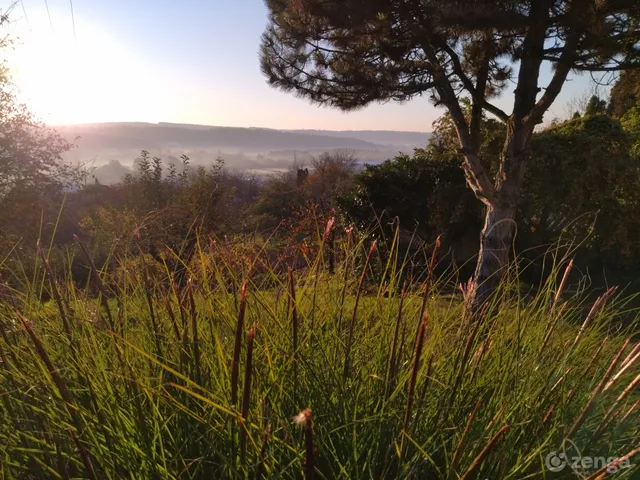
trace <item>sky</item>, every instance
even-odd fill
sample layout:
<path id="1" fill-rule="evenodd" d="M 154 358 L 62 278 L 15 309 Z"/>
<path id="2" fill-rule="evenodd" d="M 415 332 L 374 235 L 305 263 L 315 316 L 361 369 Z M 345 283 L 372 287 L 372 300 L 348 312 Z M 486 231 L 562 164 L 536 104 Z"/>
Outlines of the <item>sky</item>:
<path id="1" fill-rule="evenodd" d="M 444 112 L 431 105 L 425 96 L 401 104 L 396 103 L 376 104 L 355 112 L 344 113 L 334 109 L 313 105 L 291 93 L 280 92 L 268 86 L 259 69 L 258 53 L 261 35 L 267 23 L 267 10 L 262 0 L 21 0 L 11 12 L 11 24 L 5 28 L 15 41 L 13 48 L 4 54 L 20 99 L 42 120 L 52 125 L 123 121 L 191 123 L 207 125 L 295 129 L 430 131 L 432 122 Z M 567 103 L 591 90 L 593 85 L 588 74 L 572 78 L 552 107 L 547 118 L 567 116 Z M 496 103 L 509 112 L 512 94 L 507 91 Z M 0 7 L 4 12 L 13 1 L 0 0 Z M 542 82 L 549 82 L 549 69 L 541 77 Z"/>

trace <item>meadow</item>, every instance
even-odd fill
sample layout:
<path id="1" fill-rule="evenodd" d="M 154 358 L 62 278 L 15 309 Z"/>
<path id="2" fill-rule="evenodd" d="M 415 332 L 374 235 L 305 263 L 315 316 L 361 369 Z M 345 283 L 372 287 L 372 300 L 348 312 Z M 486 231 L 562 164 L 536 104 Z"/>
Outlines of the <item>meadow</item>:
<path id="1" fill-rule="evenodd" d="M 247 247 L 200 236 L 182 286 L 174 281 L 168 261 L 161 265 L 144 255 L 112 259 L 110 269 L 97 269 L 81 242 L 77 255 L 84 255 L 92 273 L 86 286 L 73 281 L 69 269 L 50 267 L 46 245 L 17 290 L 3 284 L 0 294 L 0 477 L 7 479 L 51 478 L 166 479 L 232 478 L 319 479 L 409 478 L 422 479 L 633 478 L 638 475 L 640 350 L 637 341 L 638 318 L 631 296 L 612 288 L 596 298 L 574 287 L 570 260 L 556 255 L 551 276 L 530 296 L 522 294 L 516 270 L 507 274 L 499 296 L 479 314 L 471 315 L 466 307 L 469 285 L 461 285 L 453 272 L 438 274 L 427 257 L 426 275 L 414 276 L 396 242 L 383 246 L 350 236 L 336 244 L 336 262 L 329 274 L 325 234 L 319 233 L 317 252 L 301 252 L 304 266 L 293 270 L 269 253 L 269 243 Z"/>

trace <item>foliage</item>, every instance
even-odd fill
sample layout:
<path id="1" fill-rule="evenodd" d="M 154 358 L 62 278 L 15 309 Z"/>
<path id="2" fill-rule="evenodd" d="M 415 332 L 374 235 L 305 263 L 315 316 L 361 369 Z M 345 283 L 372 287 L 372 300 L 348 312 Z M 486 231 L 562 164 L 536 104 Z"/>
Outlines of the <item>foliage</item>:
<path id="1" fill-rule="evenodd" d="M 158 258 L 164 250 L 179 251 L 185 239 L 192 238 L 195 230 L 213 234 L 233 231 L 231 227 L 233 210 L 229 205 L 234 194 L 233 190 L 223 183 L 223 162 L 219 161 L 209 169 L 199 166 L 194 170 L 189 168 L 189 159 L 183 156 L 180 168 L 173 164 L 166 167 L 160 158 L 152 157 L 144 150 L 136 163 L 138 170 L 132 175 L 127 175 L 121 186 L 94 186 L 105 192 L 119 191 L 123 200 L 121 204 L 109 204 L 90 211 L 81 221 L 82 227 L 103 259 L 113 253 L 128 254 L 142 250 Z"/>
<path id="2" fill-rule="evenodd" d="M 33 215 L 37 216 L 41 214 L 47 199 L 53 197 L 60 198 L 63 188 L 76 186 L 81 177 L 76 170 L 62 161 L 61 155 L 73 147 L 57 133 L 40 122 L 30 113 L 25 105 L 18 102 L 15 96 L 8 68 L 3 60 L 0 64 L 0 224 L 3 225 L 4 235 L 14 235 L 23 220 L 31 224 L 34 220 Z M 0 49 L 9 48 L 11 41 L 7 35 L 0 38 Z M 4 27 L 8 22 L 7 16 L 3 13 L 0 18 L 0 27 Z M 25 208 L 20 209 L 19 217 L 16 216 L 15 206 L 23 204 Z"/>
<path id="3" fill-rule="evenodd" d="M 355 177 L 354 187 L 338 197 L 338 205 L 362 231 L 372 230 L 391 239 L 398 223 L 406 232 L 412 232 L 423 242 L 432 243 L 440 234 L 445 246 L 465 251 L 453 256 L 464 262 L 470 258 L 477 247 L 477 233 L 482 225 L 480 207 L 474 201 L 472 192 L 465 187 L 465 179 L 460 166 L 463 160 L 459 152 L 456 130 L 450 115 L 446 113 L 433 123 L 433 134 L 428 147 L 415 149 L 413 156 L 400 155 L 379 165 L 366 165 L 365 170 Z M 486 165 L 497 165 L 500 150 L 505 132 L 498 121 L 484 118 L 481 152 Z M 466 116 L 471 116 L 471 104 L 468 100 L 463 102 Z"/>
<path id="4" fill-rule="evenodd" d="M 62 155 L 72 146 L 56 132 L 37 120 L 28 110 L 26 106 L 18 102 L 14 94 L 8 70 L 4 63 L 0 63 L 0 262 L 5 262 L 10 255 L 13 262 L 20 258 L 19 265 L 34 256 L 36 239 L 41 235 L 51 238 L 56 234 L 56 240 L 64 240 L 62 231 L 74 227 L 66 219 L 58 216 L 67 191 L 77 187 L 82 177 L 76 168 L 63 162 Z M 0 39 L 0 50 L 8 47 L 8 36 Z M 0 19 L 0 27 L 4 26 L 8 20 L 4 14 Z M 58 230 L 63 225 L 67 228 Z"/>
<path id="5" fill-rule="evenodd" d="M 585 110 L 585 115 L 602 115 L 606 113 L 607 108 L 607 104 L 605 100 L 600 99 L 596 94 L 590 97 Z"/>
<path id="6" fill-rule="evenodd" d="M 24 104 L 18 102 L 12 90 L 12 86 L 6 66 L 1 63 L 0 70 L 0 201 L 15 189 L 35 191 L 39 188 L 48 188 L 61 185 L 69 187 L 76 185 L 80 178 L 73 168 L 62 161 L 61 155 L 73 147 L 56 132 L 35 119 Z M 0 44 L 0 50 L 3 46 L 3 40 Z M 0 19 L 0 26 L 4 23 Z"/>
<path id="7" fill-rule="evenodd" d="M 484 168 L 494 176 L 499 167 L 504 144 L 507 132 L 504 124 L 494 118 L 487 117 L 484 113 L 478 119 L 480 132 L 477 141 L 478 145 L 477 149 L 479 158 Z M 433 132 L 426 153 L 419 149 L 415 153 L 441 159 L 450 158 L 458 158 L 461 165 L 465 160 L 460 148 L 459 140 L 455 123 L 450 113 L 446 112 L 432 123 Z M 463 116 L 470 123 L 473 115 L 472 102 L 467 98 L 460 99 Z"/>
<path id="8" fill-rule="evenodd" d="M 138 170 L 127 176 L 121 185 L 102 185 L 98 182 L 86 184 L 77 190 L 64 192 L 56 176 L 30 189 L 14 187 L 4 198 L 6 205 L 0 217 L 7 220 L 0 233 L 0 269 L 16 288 L 21 282 L 16 280 L 16 273 L 33 264 L 37 253 L 35 247 L 38 239 L 51 238 L 51 247 L 63 252 L 68 249 L 76 250 L 75 235 L 86 243 L 99 267 L 115 268 L 122 256 L 144 253 L 149 254 L 158 262 L 167 251 L 178 252 L 180 258 L 172 268 L 190 260 L 196 230 L 215 236 L 243 234 L 255 228 L 242 218 L 245 210 L 255 202 L 258 189 L 257 182 L 253 176 L 224 172 L 222 159 L 208 169 L 201 166 L 189 169 L 189 159 L 183 156 L 181 165 L 165 165 L 161 159 L 152 157 L 144 150 L 137 161 Z M 81 255 L 74 255 L 74 280 L 83 283 L 87 277 L 87 268 Z"/>
<path id="9" fill-rule="evenodd" d="M 626 132 L 631 136 L 633 143 L 630 154 L 640 159 L 640 96 L 637 103 L 625 113 L 621 120 L 622 125 Z"/>
<path id="10" fill-rule="evenodd" d="M 629 70 L 621 73 L 618 79 L 613 86 L 611 91 L 609 108 L 611 115 L 617 118 L 622 118 L 635 105 L 640 101 L 640 70 Z"/>
<path id="11" fill-rule="evenodd" d="M 126 208 L 122 209 L 118 209 L 113 206 L 98 207 L 96 210 L 82 219 L 79 224 L 83 233 L 91 239 L 91 245 L 94 255 L 101 256 L 100 261 L 115 251 L 120 252 L 133 253 L 136 251 L 135 238 L 131 234 L 137 230 L 138 223 L 135 214 Z"/>
<path id="12" fill-rule="evenodd" d="M 467 247 L 462 256 L 456 255 L 457 260 L 467 261 L 477 247 L 478 232 L 481 227 L 481 210 L 472 193 L 466 186 L 463 173 L 459 166 L 461 160 L 455 157 L 443 158 L 434 156 L 431 149 L 417 150 L 414 156 L 402 155 L 378 165 L 367 165 L 364 171 L 356 176 L 355 187 L 339 198 L 339 205 L 362 231 L 372 230 L 392 239 L 397 224 L 407 231 L 414 231 L 423 242 L 432 243 L 440 234 L 446 247 L 464 247 L 471 244 L 471 252 Z"/>
<path id="13" fill-rule="evenodd" d="M 37 122 L 27 110 L 25 106 L 16 104 L 12 95 L 5 90 L 6 86 L 0 86 L 0 197 L 5 197 L 13 188 L 30 189 L 61 182 L 72 187 L 78 180 L 70 166 L 62 163 L 61 155 L 72 147 L 54 131 Z"/>
<path id="14" fill-rule="evenodd" d="M 513 142 L 517 143 L 518 157 L 528 149 L 531 134 L 561 89 L 570 70 L 610 70 L 640 66 L 638 52 L 637 9 L 633 1 L 594 5 L 589 1 L 552 1 L 545 4 L 505 1 L 421 2 L 410 8 L 402 2 L 366 2 L 354 0 L 337 4 L 322 1 L 288 2 L 274 0 L 268 2 L 270 22 L 263 36 L 261 61 L 262 69 L 271 84 L 284 90 L 291 90 L 315 102 L 350 110 L 378 101 L 406 100 L 429 91 L 436 104 L 446 106 L 465 158 L 464 165 L 470 185 L 478 197 L 491 204 L 494 195 L 486 177 L 490 172 L 480 164 L 478 148 L 484 110 L 510 125 L 504 150 Z M 509 80 L 518 77 L 513 114 L 509 115 L 486 101 L 501 92 Z M 537 102 L 539 70 L 544 61 L 559 65 L 544 95 Z M 519 158 L 508 160 L 513 172 L 503 169 L 495 188 L 498 193 L 508 178 L 521 176 L 523 161 Z M 511 64 L 520 62 L 518 75 Z M 460 92 L 470 96 L 470 104 Z"/>
<path id="15" fill-rule="evenodd" d="M 310 196 L 324 211 L 333 207 L 333 199 L 348 189 L 352 183 L 353 176 L 357 168 L 357 161 L 352 152 L 344 151 L 346 152 L 323 153 L 318 156 L 311 158 L 311 173 L 307 175 L 304 184 L 305 189 L 307 189 Z"/>
<path id="16" fill-rule="evenodd" d="M 477 183 L 475 193 L 486 202 L 514 172 L 528 175 L 520 212 L 536 241 L 551 241 L 566 233 L 579 237 L 594 228 L 587 249 L 607 252 L 607 263 L 632 265 L 640 253 L 638 166 L 630 146 L 637 137 L 637 110 L 627 109 L 620 124 L 600 115 L 601 102 L 586 116 L 542 131 L 532 139 L 536 162 L 527 170 L 507 170 L 513 149 L 528 148 L 529 140 L 514 134 L 522 121 L 537 123 L 568 64 L 564 53 L 583 49 L 573 68 L 611 68 L 610 59 L 632 62 L 635 30 L 624 30 L 635 17 L 634 3 L 603 1 L 574 19 L 572 9 L 581 2 L 555 2 L 551 27 L 533 2 L 422 2 L 417 12 L 405 2 L 269 1 L 273 25 L 265 39 L 264 68 L 277 77 L 311 51 L 319 78 L 289 81 L 312 98 L 352 109 L 374 100 L 407 99 L 435 86 L 434 100 L 449 107 L 430 146 L 354 175 L 358 165 L 348 153 L 314 158 L 311 170 L 298 167 L 259 186 L 254 178 L 224 172 L 222 160 L 210 168 L 170 164 L 143 151 L 123 185 L 92 184 L 62 196 L 66 173 L 56 161 L 65 146 L 19 113 L 0 126 L 6 148 L 2 165 L 7 187 L 0 190 L 2 230 L 0 297 L 0 469 L 6 478 L 329 478 L 548 478 L 545 457 L 555 450 L 567 456 L 619 458 L 602 471 L 585 467 L 575 474 L 595 477 L 616 471 L 619 479 L 636 476 L 638 408 L 638 316 L 628 299 L 609 289 L 592 304 L 566 274 L 556 283 L 568 259 L 554 251 L 551 270 L 531 298 L 520 297 L 520 272 L 507 270 L 485 315 L 471 315 L 472 283 L 451 294 L 460 272 L 438 279 L 429 268 L 426 282 L 416 282 L 396 217 L 430 241 L 440 233 L 450 245 L 474 235 L 482 216 L 464 180 L 474 185 L 481 171 L 498 180 L 495 191 Z M 509 79 L 512 69 L 501 61 L 507 54 L 522 62 L 513 119 L 486 103 Z M 365 227 L 370 226 L 371 208 L 386 212 L 374 218 L 386 236 L 383 248 L 349 229 L 345 240 L 336 206 L 343 206 Z M 558 63 L 551 86 L 536 106 L 536 54 Z M 272 227 L 278 224 L 283 235 L 239 240 L 256 225 Z M 318 38 L 330 34 L 334 45 L 308 45 L 309 28 Z M 627 8 L 627 14 L 600 28 L 616 8 Z M 597 221 L 570 217 L 598 211 Z M 346 50 L 326 55 L 325 47 L 339 44 Z M 467 89 L 471 101 L 456 101 L 460 89 Z M 572 466 L 553 478 L 574 478 Z M 508 124 L 484 117 L 483 108 Z M 80 249 L 69 248 L 75 233 Z"/>
<path id="17" fill-rule="evenodd" d="M 336 197 L 347 191 L 351 186 L 358 162 L 350 151 L 324 153 L 311 159 L 311 169 L 294 164 L 289 171 L 279 174 L 271 175 L 262 187 L 253 211 L 257 215 L 262 217 L 262 226 L 273 229 L 279 226 L 291 240 L 299 240 L 312 236 L 317 236 L 317 225 L 326 225 L 327 221 L 335 215 Z"/>
<path id="18" fill-rule="evenodd" d="M 640 263 L 640 219 L 638 215 L 640 200 L 637 186 L 640 181 L 640 160 L 632 152 L 631 121 L 626 132 L 617 121 L 605 116 L 589 115 L 552 126 L 534 135 L 532 145 L 535 162 L 528 168 L 518 213 L 519 229 L 516 241 L 521 256 L 537 262 L 540 250 L 561 240 L 579 245 L 577 263 L 598 271 L 605 267 L 610 271 L 621 270 L 633 271 Z M 356 187 L 341 198 L 341 207 L 364 229 L 386 226 L 386 237 L 393 235 L 394 218 L 398 217 L 400 225 L 432 243 L 441 233 L 445 248 L 452 247 L 457 264 L 462 264 L 473 257 L 481 221 L 481 211 L 464 185 L 464 177 L 457 167 L 462 160 L 455 147 L 455 130 L 446 114 L 434 124 L 436 129 L 433 141 L 426 149 L 417 149 L 413 157 L 401 156 L 380 165 L 368 166 L 355 180 Z M 500 137 L 505 134 L 498 123 L 487 122 L 483 135 L 483 158 L 492 163 L 500 154 Z"/>
<path id="19" fill-rule="evenodd" d="M 300 208 L 309 199 L 307 193 L 303 187 L 304 180 L 308 174 L 308 169 L 303 169 L 294 165 L 293 168 L 285 172 L 280 172 L 271 174 L 262 187 L 253 210 L 256 215 L 262 218 L 260 225 L 267 229 L 274 229 L 280 224 L 282 220 L 293 216 L 293 212 L 296 208 Z"/>
<path id="20" fill-rule="evenodd" d="M 523 226 L 532 232 L 527 243 L 531 246 L 553 243 L 559 236 L 566 236 L 577 242 L 587 241 L 584 246 L 589 253 L 582 261 L 597 268 L 604 264 L 611 268 L 637 266 L 640 261 L 640 220 L 639 213 L 640 197 L 637 186 L 640 181 L 640 160 L 630 154 L 631 141 L 617 121 L 605 116 L 586 116 L 551 127 L 535 136 L 533 145 L 536 162 L 531 164 L 527 172 L 527 187 L 523 204 Z"/>

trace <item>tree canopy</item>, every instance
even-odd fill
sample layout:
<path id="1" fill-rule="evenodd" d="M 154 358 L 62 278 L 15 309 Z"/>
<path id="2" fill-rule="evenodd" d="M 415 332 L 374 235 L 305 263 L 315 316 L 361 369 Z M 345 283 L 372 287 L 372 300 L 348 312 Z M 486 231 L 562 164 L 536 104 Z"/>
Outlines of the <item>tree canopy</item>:
<path id="1" fill-rule="evenodd" d="M 605 114 L 607 109 L 607 102 L 596 95 L 592 95 L 586 107 L 585 111 L 585 115 L 594 115 Z"/>
<path id="2" fill-rule="evenodd" d="M 613 86 L 610 99 L 610 112 L 614 117 L 621 118 L 635 105 L 640 101 L 640 70 L 631 70 L 622 72 L 620 76 Z"/>
<path id="3" fill-rule="evenodd" d="M 53 235 L 55 222 L 51 221 L 43 222 L 43 218 L 54 219 L 60 214 L 60 207 L 65 191 L 72 186 L 77 186 L 82 177 L 76 168 L 64 162 L 62 156 L 73 146 L 54 130 L 39 121 L 16 97 L 7 66 L 0 60 L 0 258 L 5 259 L 8 252 L 12 252 L 24 237 L 29 238 L 33 247 L 39 235 Z M 6 36 L 0 38 L 0 51 L 10 47 L 10 37 Z M 0 27 L 5 26 L 9 19 L 3 14 L 0 18 Z M 58 218 L 59 224 L 64 219 Z"/>
<path id="4" fill-rule="evenodd" d="M 472 149 L 479 138 L 480 111 L 486 110 L 506 122 L 511 116 L 488 101 L 504 89 L 510 79 L 517 80 L 513 117 L 518 122 L 525 122 L 529 136 L 560 91 L 570 70 L 603 71 L 640 67 L 640 7 L 637 1 L 598 2 L 591 0 L 502 1 L 476 0 L 441 1 L 301 0 L 266 0 L 270 11 L 270 22 L 263 37 L 261 61 L 262 69 L 271 84 L 285 90 L 291 90 L 315 102 L 349 110 L 359 108 L 376 101 L 406 100 L 429 92 L 435 103 L 448 107 L 456 123 L 463 149 Z M 481 198 L 492 198 L 493 190 L 477 159 L 467 157 L 466 162 L 470 185 Z M 536 101 L 539 92 L 538 77 L 544 61 L 554 64 L 554 75 L 541 97 Z M 464 90 L 474 101 L 474 116 L 467 123 L 456 100 Z"/>

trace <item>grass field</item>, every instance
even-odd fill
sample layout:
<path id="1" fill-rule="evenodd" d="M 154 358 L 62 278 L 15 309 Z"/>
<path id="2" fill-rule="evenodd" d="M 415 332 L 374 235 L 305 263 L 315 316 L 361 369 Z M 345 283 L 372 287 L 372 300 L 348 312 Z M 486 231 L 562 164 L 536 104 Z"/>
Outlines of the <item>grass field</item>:
<path id="1" fill-rule="evenodd" d="M 334 274 L 327 273 L 322 255 L 310 260 L 308 268 L 288 272 L 258 252 L 254 256 L 217 248 L 203 241 L 190 265 L 190 280 L 184 289 L 174 288 L 162 267 L 147 265 L 143 257 L 122 260 L 118 272 L 97 272 L 86 287 L 72 284 L 66 272 L 47 269 L 43 254 L 21 290 L 0 289 L 0 469 L 5 479 L 49 478 L 170 479 L 176 478 L 463 479 L 590 478 L 631 478 L 639 473 L 639 370 L 636 315 L 622 295 L 610 290 L 594 303 L 560 285 L 567 263 L 560 261 L 550 278 L 526 304 L 518 295 L 515 275 L 508 276 L 501 299 L 481 319 L 465 314 L 463 294 L 451 294 L 451 279 L 408 280 L 402 259 L 393 248 L 386 255 L 374 247 L 344 245 Z M 561 465 L 551 453 L 562 454 L 574 465 Z"/>

